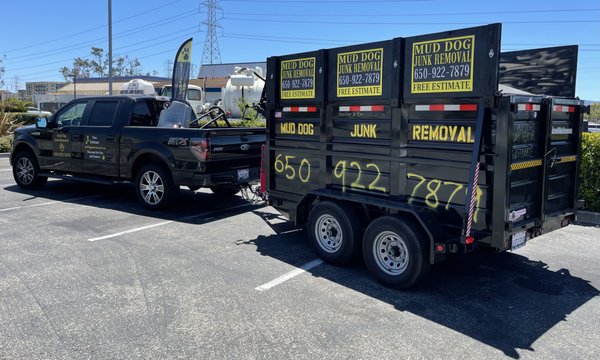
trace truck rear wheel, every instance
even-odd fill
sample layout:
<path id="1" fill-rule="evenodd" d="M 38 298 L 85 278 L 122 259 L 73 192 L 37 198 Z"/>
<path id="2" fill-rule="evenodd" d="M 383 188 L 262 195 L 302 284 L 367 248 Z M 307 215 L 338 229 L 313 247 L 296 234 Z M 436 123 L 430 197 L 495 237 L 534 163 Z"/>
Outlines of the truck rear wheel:
<path id="1" fill-rule="evenodd" d="M 157 164 L 146 164 L 138 172 L 136 178 L 136 195 L 144 207 L 153 210 L 158 210 L 166 208 L 171 202 L 176 195 L 177 191 L 169 172 L 162 166 Z"/>
<path id="2" fill-rule="evenodd" d="M 15 156 L 13 164 L 13 176 L 18 186 L 26 190 L 41 189 L 46 183 L 48 178 L 44 176 L 39 176 L 40 169 L 35 155 L 30 151 L 22 151 Z"/>
<path id="3" fill-rule="evenodd" d="M 426 244 L 428 240 L 420 229 L 408 222 L 392 216 L 384 216 L 375 220 L 368 226 L 363 238 L 363 254 L 366 266 L 369 272 L 383 284 L 397 288 L 408 288 L 422 279 L 428 274 L 430 266 L 428 259 Z"/>
<path id="4" fill-rule="evenodd" d="M 358 252 L 360 248 L 361 228 L 359 220 L 355 213 L 352 209 L 341 206 L 333 202 L 325 201 L 318 204 L 311 210 L 308 221 L 308 239 L 312 246 L 322 259 L 329 263 L 337 265 L 342 265 L 348 263 Z"/>

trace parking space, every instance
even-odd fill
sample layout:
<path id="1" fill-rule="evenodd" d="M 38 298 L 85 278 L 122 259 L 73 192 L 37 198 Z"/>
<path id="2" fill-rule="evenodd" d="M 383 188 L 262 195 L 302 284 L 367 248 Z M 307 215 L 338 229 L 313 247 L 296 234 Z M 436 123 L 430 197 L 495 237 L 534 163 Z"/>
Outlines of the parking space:
<path id="1" fill-rule="evenodd" d="M 571 226 L 535 239 L 514 253 L 494 254 L 484 252 L 462 255 L 434 268 L 427 282 L 409 291 L 397 291 L 381 286 L 370 278 L 361 262 L 342 268 L 321 263 L 306 242 L 302 231 L 280 217 L 272 208 L 250 205 L 239 197 L 223 200 L 206 191 L 191 192 L 183 189 L 177 206 L 167 212 L 153 212 L 141 209 L 129 184 L 107 186 L 51 180 L 41 191 L 24 192 L 14 184 L 7 158 L 0 159 L 0 358 L 246 358 L 250 359 L 387 358 L 595 358 L 600 351 L 600 299 L 600 228 Z"/>

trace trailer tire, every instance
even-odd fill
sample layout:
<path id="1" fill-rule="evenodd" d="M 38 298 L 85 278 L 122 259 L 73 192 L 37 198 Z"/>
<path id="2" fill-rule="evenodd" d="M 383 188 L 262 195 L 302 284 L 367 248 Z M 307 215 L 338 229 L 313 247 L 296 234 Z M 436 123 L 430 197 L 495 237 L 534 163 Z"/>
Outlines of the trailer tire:
<path id="1" fill-rule="evenodd" d="M 151 163 L 141 167 L 137 174 L 135 183 L 136 189 L 136 196 L 145 208 L 152 210 L 161 210 L 167 208 L 171 203 L 177 193 L 179 188 L 175 186 L 170 173 L 160 164 Z"/>
<path id="2" fill-rule="evenodd" d="M 363 256 L 368 271 L 379 281 L 385 285 L 399 289 L 410 287 L 424 278 L 429 273 L 430 265 L 428 260 L 427 245 L 428 240 L 423 231 L 411 223 L 396 217 L 384 216 L 373 221 L 366 229 L 363 240 Z"/>
<path id="3" fill-rule="evenodd" d="M 35 155 L 30 151 L 25 150 L 18 153 L 14 158 L 12 171 L 14 179 L 19 187 L 26 190 L 36 190 L 42 188 L 46 183 L 48 179 L 47 177 L 39 175 L 40 169 Z"/>
<path id="4" fill-rule="evenodd" d="M 353 259 L 358 253 L 360 249 L 361 232 L 362 230 L 359 219 L 355 213 L 351 208 L 341 206 L 333 202 L 325 201 L 319 203 L 311 210 L 308 220 L 308 238 L 311 245 L 322 259 L 329 263 L 337 265 L 344 265 Z"/>

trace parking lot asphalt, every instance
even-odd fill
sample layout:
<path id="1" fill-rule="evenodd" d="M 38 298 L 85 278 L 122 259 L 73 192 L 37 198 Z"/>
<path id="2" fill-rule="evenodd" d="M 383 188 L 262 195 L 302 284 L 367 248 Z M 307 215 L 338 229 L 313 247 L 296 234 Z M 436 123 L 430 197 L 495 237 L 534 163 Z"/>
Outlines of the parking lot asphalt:
<path id="1" fill-rule="evenodd" d="M 572 225 L 532 240 L 524 247 L 512 253 L 495 254 L 484 252 L 461 255 L 435 267 L 427 281 L 414 289 L 399 292 L 374 282 L 360 262 L 344 268 L 321 263 L 304 239 L 303 231 L 294 227 L 271 208 L 249 205 L 239 196 L 224 200 L 207 191 L 183 191 L 176 207 L 166 212 L 151 212 L 140 208 L 129 184 L 107 186 L 52 180 L 40 191 L 23 191 L 15 185 L 7 158 L 0 158 L 0 358 L 32 359 L 145 358 L 258 359 L 332 359 L 451 358 L 596 359 L 600 353 L 600 228 Z"/>

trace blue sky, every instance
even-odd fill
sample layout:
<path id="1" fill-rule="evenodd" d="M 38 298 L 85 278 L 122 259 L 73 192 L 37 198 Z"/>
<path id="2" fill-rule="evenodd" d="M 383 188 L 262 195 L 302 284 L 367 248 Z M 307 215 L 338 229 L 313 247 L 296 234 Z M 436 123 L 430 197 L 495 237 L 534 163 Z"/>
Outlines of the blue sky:
<path id="1" fill-rule="evenodd" d="M 585 100 L 600 100 L 600 2 L 596 0 L 563 1 L 551 0 L 514 1 L 384 0 L 380 1 L 358 0 L 337 1 L 333 0 L 221 0 L 218 14 L 220 51 L 223 63 L 261 61 L 270 56 L 422 34 L 499 22 L 503 23 L 502 51 L 574 44 L 579 44 L 577 95 Z M 63 66 L 71 66 L 73 57 L 87 57 L 92 46 L 108 49 L 107 0 L 36 0 L 22 1 L 4 0 L 0 6 L 1 14 L 0 56 L 5 55 L 5 89 L 24 88 L 26 81 L 62 81 L 58 69 Z M 176 49 L 187 38 L 194 37 L 192 61 L 197 67 L 201 63 L 206 27 L 200 23 L 206 18 L 206 9 L 199 0 L 113 0 L 113 51 L 115 56 L 124 55 L 140 60 L 144 72 L 158 71 L 160 76 L 165 76 L 165 62 L 174 58 Z"/>

